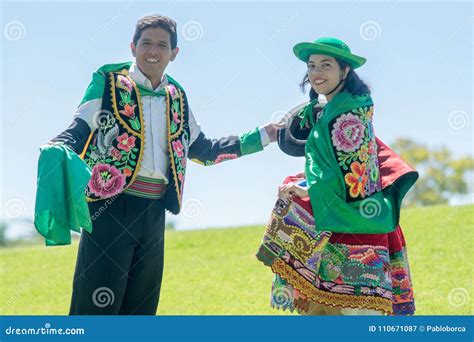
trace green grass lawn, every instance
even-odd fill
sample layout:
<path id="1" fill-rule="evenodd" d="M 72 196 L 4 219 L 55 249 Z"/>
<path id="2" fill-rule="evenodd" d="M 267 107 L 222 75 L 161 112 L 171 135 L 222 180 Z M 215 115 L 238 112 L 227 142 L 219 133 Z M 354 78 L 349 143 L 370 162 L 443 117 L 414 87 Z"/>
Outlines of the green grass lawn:
<path id="1" fill-rule="evenodd" d="M 263 226 L 227 229 L 212 229 L 196 231 L 169 231 L 166 236 L 165 271 L 158 314 L 170 315 L 221 314 L 243 315 L 290 314 L 269 308 L 269 303 L 272 275 L 270 269 L 259 262 L 254 256 L 264 231 Z M 402 225 L 407 241 L 409 257 L 414 285 L 417 315 L 450 315 L 473 314 L 472 274 L 474 218 L 474 205 L 457 207 L 439 206 L 407 209 L 402 212 Z M 78 245 L 76 241 L 72 246 L 50 247 L 38 246 L 9 248 L 0 250 L 0 314 L 46 315 L 67 314 L 71 292 L 72 280 Z"/>

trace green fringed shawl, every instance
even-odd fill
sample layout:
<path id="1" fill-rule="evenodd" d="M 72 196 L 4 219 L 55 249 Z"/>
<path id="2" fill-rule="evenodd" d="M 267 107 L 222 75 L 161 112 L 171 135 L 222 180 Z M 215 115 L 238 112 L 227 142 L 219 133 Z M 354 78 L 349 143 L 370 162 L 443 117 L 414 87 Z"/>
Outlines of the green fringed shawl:
<path id="1" fill-rule="evenodd" d="M 303 119 L 303 126 L 308 122 L 312 127 L 305 149 L 306 164 L 305 169 L 309 194 L 317 229 L 326 231 L 361 234 L 378 234 L 392 232 L 398 224 L 402 199 L 416 180 L 416 176 L 407 178 L 382 190 L 375 135 L 372 126 L 373 104 L 370 95 L 354 96 L 346 92 L 340 92 L 324 108 L 319 120 L 315 120 L 312 110 L 317 101 L 312 101 L 298 113 Z"/>

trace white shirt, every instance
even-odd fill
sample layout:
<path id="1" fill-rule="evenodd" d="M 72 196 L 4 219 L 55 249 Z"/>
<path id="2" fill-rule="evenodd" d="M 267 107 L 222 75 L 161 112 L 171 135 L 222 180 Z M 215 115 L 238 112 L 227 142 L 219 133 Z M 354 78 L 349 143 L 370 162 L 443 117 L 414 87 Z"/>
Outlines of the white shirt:
<path id="1" fill-rule="evenodd" d="M 143 156 L 138 174 L 144 177 L 162 179 L 168 184 L 169 153 L 168 148 L 167 133 L 166 100 L 164 96 L 141 96 L 144 125 L 144 147 Z M 97 128 L 93 119 L 94 114 L 100 111 L 102 106 L 102 99 L 95 99 L 85 103 L 78 108 L 74 117 L 80 118 L 87 122 L 93 132 Z M 132 63 L 128 73 L 134 82 L 155 92 L 159 91 L 169 83 L 166 75 L 164 75 L 159 86 L 153 90 L 151 82 L 139 69 L 135 63 Z M 189 109 L 190 147 L 201 132 L 201 127 L 197 122 L 190 108 Z M 260 126 L 259 131 L 263 147 L 269 144 L 269 138 L 264 128 Z"/>

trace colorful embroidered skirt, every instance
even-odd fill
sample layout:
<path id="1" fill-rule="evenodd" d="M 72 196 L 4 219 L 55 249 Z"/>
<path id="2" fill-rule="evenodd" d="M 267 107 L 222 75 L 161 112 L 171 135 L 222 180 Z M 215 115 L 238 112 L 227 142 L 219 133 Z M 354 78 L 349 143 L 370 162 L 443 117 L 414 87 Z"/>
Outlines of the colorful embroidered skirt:
<path id="1" fill-rule="evenodd" d="M 275 276 L 272 288 L 271 306 L 300 312 L 307 311 L 310 300 L 323 304 L 343 308 L 362 308 L 382 311 L 391 315 L 412 315 L 415 310 L 412 285 L 404 238 L 400 225 L 393 232 L 386 234 L 344 234 L 316 231 L 309 198 L 295 198 L 288 201 L 278 200 L 275 206 L 261 245 L 257 253 L 257 258 L 272 269 Z M 284 183 L 292 182 L 293 177 L 288 177 Z"/>

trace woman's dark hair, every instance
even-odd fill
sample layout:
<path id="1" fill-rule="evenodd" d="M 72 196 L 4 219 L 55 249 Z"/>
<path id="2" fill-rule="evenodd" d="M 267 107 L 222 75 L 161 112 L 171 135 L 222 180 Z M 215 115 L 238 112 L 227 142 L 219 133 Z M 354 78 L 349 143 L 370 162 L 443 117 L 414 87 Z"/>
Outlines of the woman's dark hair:
<path id="1" fill-rule="evenodd" d="M 345 70 L 346 66 L 349 66 L 350 68 L 349 72 L 345 80 L 343 87 L 341 91 L 345 90 L 353 95 L 357 95 L 370 94 L 370 89 L 363 80 L 361 80 L 357 74 L 346 62 L 336 59 L 336 63 L 337 62 L 341 70 Z M 307 85 L 309 84 L 309 79 L 307 73 L 301 82 L 300 87 L 304 94 Z M 311 100 L 317 99 L 318 95 L 312 86 L 309 93 L 310 99 Z"/>

